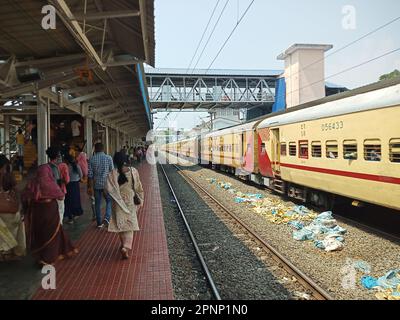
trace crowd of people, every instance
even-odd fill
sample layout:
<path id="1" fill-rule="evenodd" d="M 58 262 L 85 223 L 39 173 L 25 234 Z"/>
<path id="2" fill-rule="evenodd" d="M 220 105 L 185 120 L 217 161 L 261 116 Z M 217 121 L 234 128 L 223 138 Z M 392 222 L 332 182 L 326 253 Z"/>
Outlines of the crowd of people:
<path id="1" fill-rule="evenodd" d="M 53 264 L 58 260 L 73 256 L 79 252 L 64 231 L 63 223 L 74 224 L 84 212 L 81 200 L 81 184 L 87 184 L 87 193 L 93 200 L 93 218 L 98 229 L 107 228 L 108 232 L 118 233 L 121 245 L 119 249 L 123 259 L 127 259 L 132 246 L 134 232 L 139 230 L 137 211 L 144 203 L 144 193 L 138 171 L 132 166 L 135 161 L 140 162 L 145 158 L 145 148 L 125 146 L 112 157 L 106 154 L 102 143 L 96 143 L 93 156 L 89 159 L 80 147 L 49 147 L 46 152 L 49 162 L 38 167 L 35 176 L 28 181 L 24 190 L 19 196 L 16 191 L 16 183 L 13 177 L 10 161 L 4 156 L 0 154 L 0 261 L 20 259 L 29 251 L 34 257 L 39 265 Z M 104 217 L 101 210 L 103 198 L 106 204 Z"/>

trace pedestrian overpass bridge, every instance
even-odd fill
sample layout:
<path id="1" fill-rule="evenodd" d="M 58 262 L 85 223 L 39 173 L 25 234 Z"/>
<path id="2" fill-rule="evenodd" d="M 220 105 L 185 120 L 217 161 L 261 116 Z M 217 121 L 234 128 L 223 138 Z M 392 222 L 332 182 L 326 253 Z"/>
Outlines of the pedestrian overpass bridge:
<path id="1" fill-rule="evenodd" d="M 275 95 L 276 79 L 284 72 L 280 70 L 228 70 L 216 69 L 210 70 L 200 69 L 192 70 L 165 68 L 161 69 L 149 68 L 145 68 L 150 102 L 152 110 L 163 111 L 180 110 L 208 111 L 218 108 L 235 108 L 240 109 L 244 108 L 249 109 L 253 108 L 270 106 L 274 103 Z"/>

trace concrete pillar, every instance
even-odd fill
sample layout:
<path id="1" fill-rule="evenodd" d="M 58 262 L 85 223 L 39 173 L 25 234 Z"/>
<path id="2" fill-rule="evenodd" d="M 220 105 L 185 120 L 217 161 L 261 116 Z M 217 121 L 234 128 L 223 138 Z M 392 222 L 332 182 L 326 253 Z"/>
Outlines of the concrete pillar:
<path id="1" fill-rule="evenodd" d="M 93 134 L 92 119 L 88 118 L 85 118 L 85 132 L 86 148 L 86 152 L 89 158 L 90 157 L 91 157 L 93 153 Z"/>
<path id="2" fill-rule="evenodd" d="M 109 129 L 107 125 L 105 128 L 105 149 L 107 154 L 110 154 L 110 146 L 109 139 L 110 141 L 109 136 Z"/>
<path id="3" fill-rule="evenodd" d="M 11 157 L 10 142 L 10 121 L 11 117 L 9 116 L 4 115 L 4 150 L 5 148 L 4 153 L 9 160 Z"/>
<path id="4" fill-rule="evenodd" d="M 332 48 L 332 45 L 306 44 L 295 44 L 278 56 L 278 60 L 285 60 L 285 71 L 284 75 L 286 84 L 286 102 L 287 108 L 289 108 L 325 97 L 324 66 L 324 53 Z"/>
<path id="5" fill-rule="evenodd" d="M 50 114 L 51 107 L 51 103 L 49 97 L 47 100 L 47 106 L 46 104 L 47 112 L 47 141 L 49 147 L 51 144 L 51 112 Z"/>
<path id="6" fill-rule="evenodd" d="M 46 151 L 49 145 L 49 139 L 48 141 L 49 133 L 48 127 L 49 119 L 49 109 L 48 105 L 43 104 L 40 98 L 40 94 L 38 92 L 37 97 L 37 118 L 38 152 L 38 165 L 41 165 L 47 163 L 47 158 Z"/>
<path id="7" fill-rule="evenodd" d="M 116 129 L 116 151 L 119 151 L 121 149 L 120 138 L 120 134 L 119 129 Z"/>

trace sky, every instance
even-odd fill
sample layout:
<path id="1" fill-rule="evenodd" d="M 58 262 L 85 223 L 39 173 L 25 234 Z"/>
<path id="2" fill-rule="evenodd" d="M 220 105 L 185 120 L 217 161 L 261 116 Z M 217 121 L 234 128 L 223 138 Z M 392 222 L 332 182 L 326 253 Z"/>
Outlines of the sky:
<path id="1" fill-rule="evenodd" d="M 213 65 L 212 69 L 283 69 L 283 61 L 277 60 L 277 56 L 294 43 L 333 44 L 332 52 L 359 38 L 377 28 L 400 16 L 400 0 L 394 0 L 275 0 L 256 0 Z M 156 42 L 156 68 L 188 68 L 197 46 L 213 10 L 218 0 L 155 0 Z M 400 47 L 400 20 L 386 27 L 326 59 L 325 64 L 325 76 L 328 77 Z M 327 81 L 342 85 L 351 89 L 377 81 L 381 75 L 400 68 L 400 50 L 392 54 L 345 73 L 331 78 Z M 196 68 L 208 68 L 215 56 L 242 14 L 252 0 L 229 0 L 227 7 Z M 188 129 L 201 122 L 200 118 L 208 115 L 188 113 L 178 115 L 173 113 L 165 119 L 166 114 L 157 113 L 154 127 L 167 126 L 170 121 L 175 120 L 178 127 Z M 215 14 L 198 53 L 194 60 L 196 61 L 211 30 L 227 0 L 220 0 Z"/>

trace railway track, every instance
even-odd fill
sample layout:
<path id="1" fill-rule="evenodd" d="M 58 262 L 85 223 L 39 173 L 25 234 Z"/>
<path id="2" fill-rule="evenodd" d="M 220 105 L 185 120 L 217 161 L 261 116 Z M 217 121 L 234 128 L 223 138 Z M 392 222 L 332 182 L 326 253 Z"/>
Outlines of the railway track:
<path id="1" fill-rule="evenodd" d="M 323 289 L 282 255 L 272 246 L 269 244 L 260 236 L 255 232 L 245 223 L 222 204 L 206 190 L 194 180 L 183 172 L 178 166 L 174 165 L 175 167 L 181 175 L 210 207 L 215 212 L 227 222 L 239 227 L 244 233 L 261 247 L 266 253 L 271 255 L 276 262 L 291 275 L 305 288 L 311 292 L 314 299 L 319 300 L 333 300 L 333 298 Z M 165 176 L 166 174 L 162 167 Z M 182 215 L 180 204 L 179 206 Z M 172 191 L 172 186 L 170 186 L 170 187 Z M 175 198 L 178 204 L 178 200 Z"/>
<path id="2" fill-rule="evenodd" d="M 216 300 L 222 300 L 219 292 L 212 276 L 207 265 L 202 253 L 191 229 L 181 205 L 173 187 L 163 165 L 160 165 L 161 168 L 167 183 L 176 203 L 179 210 L 181 216 L 184 222 L 185 227 L 188 233 L 194 247 L 197 256 L 212 293 Z"/>
<path id="3" fill-rule="evenodd" d="M 369 233 L 375 234 L 383 238 L 391 241 L 400 244 L 400 233 L 394 234 L 392 232 L 384 230 L 384 228 L 376 227 L 370 223 L 360 221 L 339 213 L 335 210 L 334 214 L 338 221 L 343 222 L 356 227 L 361 230 L 363 230 Z M 283 198 L 283 196 L 278 194 L 271 190 L 261 186 L 253 182 L 243 180 L 235 178 L 239 181 L 248 185 L 250 185 L 270 194 L 276 194 Z M 310 204 L 306 204 L 311 208 L 317 212 L 321 212 L 321 208 L 314 206 Z M 229 176 L 227 177 L 232 177 L 232 175 L 224 171 L 217 171 L 220 173 Z M 303 206 L 304 203 L 300 202 L 296 202 L 296 199 L 288 199 Z M 392 223 L 398 224 L 398 220 Z"/>

